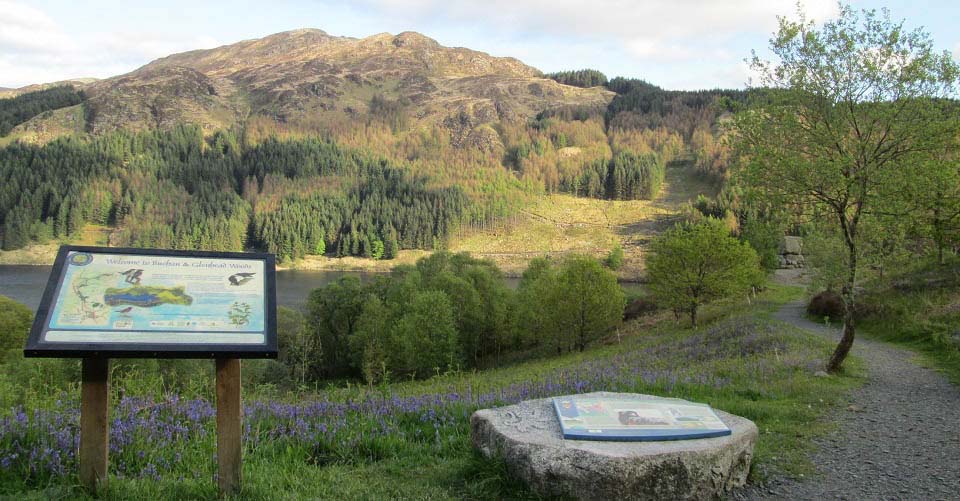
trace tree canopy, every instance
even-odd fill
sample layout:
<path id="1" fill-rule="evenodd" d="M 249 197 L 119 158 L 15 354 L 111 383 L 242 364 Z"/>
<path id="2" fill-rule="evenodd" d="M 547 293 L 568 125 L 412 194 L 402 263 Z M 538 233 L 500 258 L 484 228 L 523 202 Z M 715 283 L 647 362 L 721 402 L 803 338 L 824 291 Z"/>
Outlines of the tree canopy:
<path id="1" fill-rule="evenodd" d="M 306 339 L 298 339 L 295 334 L 285 335 L 285 345 L 298 353 L 280 354 L 294 374 L 306 374 L 307 379 L 353 376 L 375 383 L 391 377 L 426 377 L 450 370 L 488 367 L 507 360 L 579 350 L 609 334 L 622 320 L 625 295 L 614 274 L 592 257 L 574 256 L 556 265 L 544 258 L 533 259 L 516 291 L 507 288 L 502 272 L 491 262 L 460 253 L 436 252 L 412 265 L 395 266 L 391 274 L 362 284 L 354 277 L 343 278 L 311 293 L 307 306 Z M 297 319 L 287 315 L 283 321 L 289 333 L 296 333 Z M 300 367 L 300 352 L 316 354 Z"/>
<path id="2" fill-rule="evenodd" d="M 947 51 L 937 52 L 929 35 L 922 29 L 908 31 L 901 22 L 891 21 L 888 12 L 858 11 L 843 5 L 839 17 L 817 26 L 800 14 L 797 20 L 783 18 L 770 46 L 777 59 L 771 62 L 754 55 L 751 66 L 760 76 L 758 84 L 767 88 L 749 110 L 738 115 L 735 128 L 739 144 L 748 161 L 744 172 L 747 185 L 773 203 L 799 207 L 820 224 L 835 226 L 846 247 L 846 271 L 842 291 L 846 311 L 843 336 L 827 367 L 831 371 L 839 370 L 853 342 L 855 294 L 864 245 L 864 220 L 894 209 L 906 185 L 929 174 L 925 160 L 955 139 L 958 121 L 947 113 L 951 106 L 943 98 L 953 95 L 959 68 Z"/>
<path id="3" fill-rule="evenodd" d="M 589 69 L 581 69 L 583 70 L 564 71 L 547 74 L 545 76 L 565 85 L 570 85 L 580 87 L 590 87 L 606 85 L 608 81 L 606 75 L 597 70 Z"/>
<path id="4" fill-rule="evenodd" d="M 750 245 L 731 236 L 728 229 L 718 220 L 708 218 L 698 223 L 682 223 L 667 231 L 653 241 L 647 261 L 647 274 L 650 289 L 658 303 L 675 311 L 689 313 L 692 326 L 697 327 L 697 314 L 700 307 L 709 302 L 746 294 L 763 279 L 759 257 Z"/>
<path id="5" fill-rule="evenodd" d="M 316 138 L 282 141 L 272 137 L 254 146 L 242 147 L 233 133 L 221 131 L 206 139 L 198 127 L 180 125 L 171 130 L 140 133 L 118 133 L 79 140 L 64 137 L 43 146 L 14 144 L 0 150 L 0 216 L 3 249 L 9 250 L 54 237 L 74 236 L 86 222 L 117 227 L 111 238 L 113 245 L 238 251 L 250 247 L 264 249 L 286 259 L 324 251 L 339 255 L 394 257 L 399 249 L 441 247 L 472 205 L 461 188 L 428 186 L 428 180 L 381 158 L 343 148 L 333 142 Z"/>

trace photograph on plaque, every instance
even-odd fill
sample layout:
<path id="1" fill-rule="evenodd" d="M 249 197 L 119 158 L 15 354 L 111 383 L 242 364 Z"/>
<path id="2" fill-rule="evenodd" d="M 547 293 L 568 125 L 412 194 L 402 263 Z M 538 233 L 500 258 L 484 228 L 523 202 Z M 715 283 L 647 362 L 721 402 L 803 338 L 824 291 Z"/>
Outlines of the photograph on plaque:
<path id="1" fill-rule="evenodd" d="M 554 404 L 564 438 L 568 439 L 591 440 L 647 441 L 707 438 L 728 435 L 732 432 L 713 411 L 709 405 L 690 402 L 682 399 L 664 398 L 573 396 L 552 399 Z"/>
<path id="2" fill-rule="evenodd" d="M 32 355 L 40 356 L 43 350 L 152 351 L 171 349 L 178 352 L 196 350 L 203 353 L 225 349 L 229 351 L 260 352 L 266 357 L 276 350 L 273 316 L 275 311 L 273 256 L 258 254 L 152 251 L 136 249 L 67 248 L 62 249 L 50 278 L 27 349 Z"/>

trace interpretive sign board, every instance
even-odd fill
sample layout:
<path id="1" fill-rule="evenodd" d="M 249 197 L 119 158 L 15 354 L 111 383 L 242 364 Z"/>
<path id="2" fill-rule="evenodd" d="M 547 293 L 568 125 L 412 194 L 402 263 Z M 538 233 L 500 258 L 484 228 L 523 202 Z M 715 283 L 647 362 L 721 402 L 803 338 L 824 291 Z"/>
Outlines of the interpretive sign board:
<path id="1" fill-rule="evenodd" d="M 58 254 L 25 349 L 25 357 L 107 357 L 218 358 L 272 358 L 277 356 L 275 273 L 275 263 L 273 254 L 233 253 L 63 246 Z"/>
<path id="2" fill-rule="evenodd" d="M 730 435 L 731 431 L 708 405 L 690 402 L 682 399 L 662 398 L 571 396 L 553 399 L 564 439 L 622 441 L 652 441 L 706 438 Z"/>

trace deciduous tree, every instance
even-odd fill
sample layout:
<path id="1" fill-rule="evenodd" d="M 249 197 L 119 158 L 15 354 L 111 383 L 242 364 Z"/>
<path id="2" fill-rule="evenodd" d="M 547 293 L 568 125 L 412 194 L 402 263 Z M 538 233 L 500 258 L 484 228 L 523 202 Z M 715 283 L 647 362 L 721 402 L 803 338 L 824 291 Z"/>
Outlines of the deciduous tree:
<path id="1" fill-rule="evenodd" d="M 543 313 L 555 315 L 556 321 L 552 323 L 566 333 L 578 350 L 583 351 L 588 343 L 601 338 L 621 322 L 625 303 L 625 296 L 614 274 L 605 268 L 594 258 L 578 256 L 569 259 L 559 268 L 557 276 L 557 286 L 553 292 L 550 310 Z"/>
<path id="2" fill-rule="evenodd" d="M 664 233 L 651 244 L 650 253 L 647 263 L 647 275 L 650 289 L 658 303 L 675 311 L 685 312 L 689 314 L 692 326 L 696 327 L 699 308 L 708 302 L 747 294 L 762 275 L 759 257 L 749 244 L 732 237 L 721 221 L 709 217 L 698 223 L 682 223 Z"/>
<path id="3" fill-rule="evenodd" d="M 738 115 L 735 126 L 742 150 L 750 160 L 746 169 L 748 182 L 770 199 L 799 205 L 824 215 L 816 222 L 837 225 L 847 250 L 847 272 L 841 293 L 845 308 L 843 335 L 826 368 L 833 372 L 839 370 L 855 339 L 854 310 L 863 244 L 862 221 L 880 209 L 885 196 L 895 196 L 912 169 L 919 167 L 926 156 L 938 149 L 955 133 L 953 121 L 943 119 L 943 102 L 936 99 L 953 93 L 958 73 L 957 66 L 948 52 L 937 52 L 929 35 L 921 29 L 907 31 L 901 22 L 891 21 L 887 12 L 860 11 L 842 5 L 839 17 L 817 26 L 800 12 L 797 20 L 781 18 L 779 29 L 772 39 L 770 48 L 778 60 L 767 61 L 754 54 L 750 65 L 759 76 L 759 85 L 770 90 L 759 105 Z"/>

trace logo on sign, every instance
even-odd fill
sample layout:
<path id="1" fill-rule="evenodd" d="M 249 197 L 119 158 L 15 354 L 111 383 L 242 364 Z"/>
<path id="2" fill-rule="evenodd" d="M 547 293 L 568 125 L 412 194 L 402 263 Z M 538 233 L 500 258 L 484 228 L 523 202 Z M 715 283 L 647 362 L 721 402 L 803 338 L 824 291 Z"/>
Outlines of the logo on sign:
<path id="1" fill-rule="evenodd" d="M 90 264 L 93 260 L 92 254 L 85 252 L 78 252 L 70 255 L 69 260 L 69 264 L 76 266 L 84 266 Z"/>

